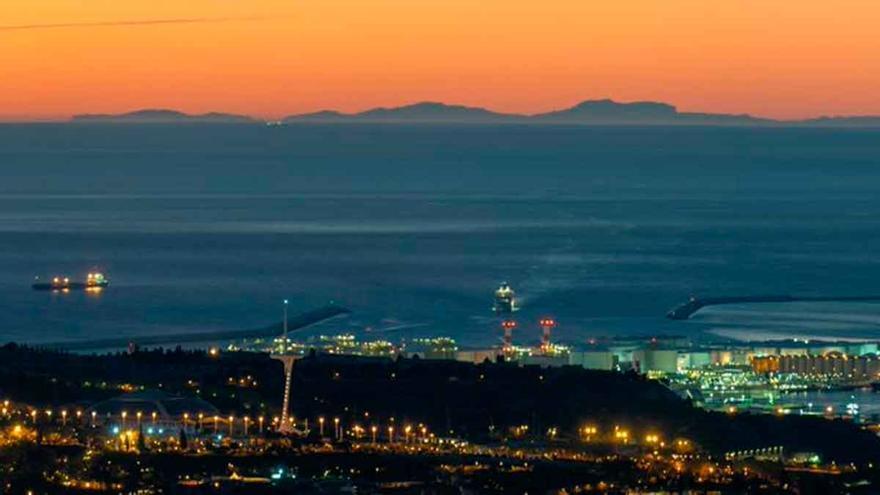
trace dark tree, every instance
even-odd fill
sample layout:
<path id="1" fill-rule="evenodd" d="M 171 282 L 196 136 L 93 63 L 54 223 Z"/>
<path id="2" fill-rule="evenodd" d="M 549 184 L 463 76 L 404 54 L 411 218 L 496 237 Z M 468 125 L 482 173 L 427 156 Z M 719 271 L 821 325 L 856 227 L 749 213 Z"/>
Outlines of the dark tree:
<path id="1" fill-rule="evenodd" d="M 180 447 L 183 451 L 184 450 L 188 449 L 188 439 L 184 429 L 182 428 L 181 427 L 179 434 L 179 441 Z"/>

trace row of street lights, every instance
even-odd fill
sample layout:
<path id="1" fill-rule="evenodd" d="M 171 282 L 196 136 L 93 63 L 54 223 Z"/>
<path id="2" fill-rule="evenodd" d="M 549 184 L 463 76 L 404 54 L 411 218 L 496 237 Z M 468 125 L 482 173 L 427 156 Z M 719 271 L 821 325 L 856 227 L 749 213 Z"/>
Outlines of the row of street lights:
<path id="1" fill-rule="evenodd" d="M 398 438 L 402 430 L 404 437 L 404 443 L 410 443 L 420 432 L 423 439 L 428 439 L 428 428 L 424 425 L 420 424 L 417 429 L 410 425 L 404 425 L 402 429 L 398 429 L 393 425 L 389 425 L 386 430 L 388 443 L 394 443 L 395 439 L 395 432 L 398 432 Z M 345 431 L 342 425 L 339 417 L 333 417 L 333 423 L 334 429 L 333 434 L 335 441 L 342 441 L 345 435 Z M 350 434 L 357 438 L 362 438 L 366 433 L 366 429 L 355 423 L 351 428 Z M 379 426 L 373 425 L 369 428 L 372 443 L 377 443 L 379 438 Z M 319 429 L 319 434 L 322 439 L 325 435 L 325 427 L 326 419 L 322 416 L 318 417 Z"/>
<path id="2" fill-rule="evenodd" d="M 184 428 L 189 427 L 191 422 L 200 429 L 204 429 L 206 421 L 211 421 L 213 425 L 213 432 L 218 433 L 220 429 L 220 424 L 225 422 L 228 427 L 229 435 L 234 435 L 234 431 L 236 420 L 236 416 L 232 415 L 225 417 L 218 415 L 207 417 L 202 413 L 198 413 L 196 417 L 191 417 L 189 413 L 183 413 L 182 417 L 182 421 Z M 245 416 L 240 418 L 243 428 L 243 432 L 245 436 L 249 435 L 251 424 L 255 421 L 249 416 Z M 263 434 L 265 426 L 266 417 L 259 415 L 256 419 L 259 434 Z M 279 422 L 277 417 L 272 420 L 272 424 Z"/>
<path id="3" fill-rule="evenodd" d="M 206 416 L 203 412 L 195 415 L 186 412 L 181 415 L 181 421 L 184 427 L 197 426 L 201 431 L 210 421 L 214 433 L 219 433 L 221 429 L 221 423 L 228 427 L 229 436 L 233 435 L 235 431 L 236 419 L 240 419 L 245 437 L 250 434 L 252 426 L 256 426 L 259 434 L 264 434 L 266 425 L 266 417 L 260 416 L 255 419 L 248 416 L 238 418 L 234 415 L 225 416 L 217 415 Z M 420 435 L 424 439 L 428 439 L 428 428 L 421 424 L 416 427 L 405 425 L 399 429 L 390 424 L 385 430 L 387 442 L 392 443 L 402 434 L 404 442 L 408 443 Z M 132 414 L 124 410 L 119 413 L 121 428 L 124 432 L 129 426 L 129 422 L 133 421 L 138 430 L 147 418 L 154 427 L 159 420 L 159 414 L 155 411 L 150 412 L 148 417 L 141 411 L 137 411 Z M 337 441 L 343 441 L 346 433 L 341 418 L 335 416 L 332 420 L 333 432 L 333 438 Z M 92 427 L 97 426 L 98 416 L 97 411 L 91 411 L 88 416 L 83 411 L 78 409 L 73 414 L 77 422 L 82 423 L 87 416 Z M 350 434 L 358 438 L 364 437 L 367 430 L 356 424 L 351 427 Z M 324 416 L 318 417 L 319 433 L 323 439 L 325 435 L 325 430 L 329 423 Z M 372 425 L 369 429 L 372 442 L 378 443 L 380 428 L 376 425 Z M 62 409 L 58 413 L 61 419 L 62 425 L 66 426 L 70 415 L 67 409 Z M 40 411 L 36 409 L 31 409 L 30 414 L 33 424 L 37 424 L 40 417 Z M 51 409 L 47 409 L 42 412 L 49 422 L 56 413 Z M 8 413 L 8 401 L 4 401 L 3 406 L 3 415 Z M 278 425 L 279 417 L 274 417 L 271 421 L 271 425 Z"/>

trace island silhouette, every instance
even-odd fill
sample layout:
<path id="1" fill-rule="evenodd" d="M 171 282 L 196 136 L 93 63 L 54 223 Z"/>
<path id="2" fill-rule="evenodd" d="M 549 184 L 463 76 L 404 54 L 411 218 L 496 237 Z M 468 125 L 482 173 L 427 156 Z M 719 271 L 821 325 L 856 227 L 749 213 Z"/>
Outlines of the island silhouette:
<path id="1" fill-rule="evenodd" d="M 422 102 L 394 107 L 379 107 L 356 113 L 345 113 L 333 110 L 327 110 L 287 116 L 275 123 L 291 124 L 314 123 L 327 124 L 360 123 L 443 124 L 510 124 L 551 125 L 616 125 L 765 126 L 849 127 L 880 127 L 880 116 L 828 116 L 799 120 L 776 120 L 744 114 L 681 112 L 674 105 L 655 101 L 619 102 L 609 99 L 583 101 L 571 107 L 537 114 L 518 114 L 497 112 L 484 108 L 433 102 Z M 77 123 L 117 123 L 162 124 L 185 123 L 245 124 L 265 123 L 265 120 L 249 116 L 224 113 L 189 114 L 170 109 L 146 109 L 120 114 L 76 114 L 70 121 Z"/>

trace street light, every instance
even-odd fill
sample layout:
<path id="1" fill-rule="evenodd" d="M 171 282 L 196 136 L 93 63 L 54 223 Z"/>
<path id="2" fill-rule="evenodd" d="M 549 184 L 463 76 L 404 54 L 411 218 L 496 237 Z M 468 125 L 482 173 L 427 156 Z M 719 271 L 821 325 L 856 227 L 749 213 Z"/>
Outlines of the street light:
<path id="1" fill-rule="evenodd" d="M 258 420 L 259 424 L 259 433 L 262 435 L 263 432 L 264 418 L 263 416 L 259 416 Z"/>
<path id="2" fill-rule="evenodd" d="M 151 415 L 152 424 L 155 426 L 157 418 L 157 412 L 155 411 L 154 410 L 151 414 Z"/>
<path id="3" fill-rule="evenodd" d="M 142 412 L 141 411 L 137 411 L 136 414 L 138 429 L 140 429 L 141 425 Z"/>
<path id="4" fill-rule="evenodd" d="M 122 411 L 121 414 L 121 418 L 122 428 L 123 432 L 126 428 L 126 419 L 127 413 L 126 411 Z"/>
<path id="5" fill-rule="evenodd" d="M 250 418 L 247 416 L 246 415 L 243 419 L 244 423 L 244 435 L 247 436 L 248 436 L 248 427 Z"/>
<path id="6" fill-rule="evenodd" d="M 377 426 L 373 425 L 372 427 L 371 425 L 372 443 L 375 444 L 377 440 L 377 433 L 378 429 Z"/>
<path id="7" fill-rule="evenodd" d="M 214 415 L 213 419 L 214 423 L 214 433 L 218 433 L 217 432 L 219 428 L 219 417 L 218 415 Z"/>
<path id="8" fill-rule="evenodd" d="M 318 418 L 319 424 L 319 429 L 320 437 L 322 437 L 323 439 L 324 433 L 324 428 L 325 418 L 322 416 Z"/>
<path id="9" fill-rule="evenodd" d="M 336 438 L 337 442 L 340 438 L 340 434 L 339 429 L 340 420 L 337 416 L 334 419 L 334 434 Z"/>
<path id="10" fill-rule="evenodd" d="M 394 426 L 389 426 L 388 429 L 388 439 L 389 443 L 393 443 Z"/>
<path id="11" fill-rule="evenodd" d="M 66 410 L 62 410 L 61 412 L 62 418 L 62 425 L 65 426 L 66 426 L 66 422 L 67 414 L 68 414 Z"/>
<path id="12" fill-rule="evenodd" d="M 234 416 L 230 415 L 228 419 L 229 421 L 229 435 L 232 436 L 233 436 L 234 419 Z"/>
<path id="13" fill-rule="evenodd" d="M 91 414 L 91 425 L 94 429 L 95 425 L 96 415 L 97 415 L 96 411 L 92 411 Z"/>

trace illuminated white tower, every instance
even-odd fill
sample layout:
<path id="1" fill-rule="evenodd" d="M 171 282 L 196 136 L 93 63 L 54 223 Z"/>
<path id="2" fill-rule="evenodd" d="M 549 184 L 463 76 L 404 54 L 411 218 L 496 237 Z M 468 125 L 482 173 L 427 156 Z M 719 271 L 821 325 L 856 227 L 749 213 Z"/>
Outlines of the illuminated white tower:
<path id="1" fill-rule="evenodd" d="M 284 387 L 282 411 L 279 428 L 279 432 L 287 434 L 295 432 L 294 425 L 290 419 L 289 414 L 292 379 L 294 365 L 299 356 L 288 354 L 288 299 L 283 300 L 283 329 L 282 342 L 280 351 L 270 356 L 273 359 L 281 361 L 284 367 Z"/>

